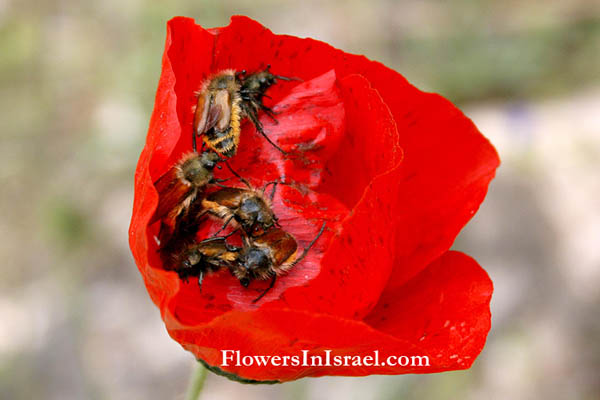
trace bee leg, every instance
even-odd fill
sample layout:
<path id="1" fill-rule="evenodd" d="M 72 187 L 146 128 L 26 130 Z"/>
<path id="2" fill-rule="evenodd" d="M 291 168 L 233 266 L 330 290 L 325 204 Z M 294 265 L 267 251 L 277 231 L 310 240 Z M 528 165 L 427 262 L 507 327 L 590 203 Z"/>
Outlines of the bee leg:
<path id="1" fill-rule="evenodd" d="M 239 175 L 229 164 L 227 160 L 224 160 L 225 165 L 226 165 L 233 175 L 234 175 L 250 189 L 251 189 L 251 186 L 247 180 Z"/>
<path id="2" fill-rule="evenodd" d="M 269 182 L 267 182 L 264 186 L 262 190 L 262 192 L 263 196 L 265 192 L 267 187 L 272 184 L 273 185 L 273 189 L 270 196 L 270 200 L 273 201 L 276 190 L 277 184 L 281 183 L 277 180 Z"/>
<path id="3" fill-rule="evenodd" d="M 291 263 L 290 267 L 292 267 L 299 263 L 307 254 L 308 252 L 314 244 L 322 234 L 325 229 L 326 225 L 326 222 L 323 222 L 319 232 L 317 234 L 305 249 L 302 254 Z"/>
<path id="4" fill-rule="evenodd" d="M 222 238 L 226 239 L 235 234 L 239 229 L 238 227 L 237 229 L 236 229 L 227 235 Z M 226 244 L 227 246 L 227 243 Z"/>
<path id="5" fill-rule="evenodd" d="M 234 246 L 226 242 L 225 241 L 225 246 L 228 251 L 233 252 L 238 252 L 242 250 L 242 248 L 240 247 Z M 237 229 L 236 230 L 237 232 Z"/>
<path id="6" fill-rule="evenodd" d="M 220 237 L 214 236 L 214 235 L 209 238 L 203 240 L 199 243 L 205 243 L 219 240 L 226 239 L 235 234 L 239 229 L 240 228 L 237 228 L 230 233 L 225 236 L 218 236 Z M 225 243 L 226 245 L 228 244 L 226 243 Z"/>
<path id="7" fill-rule="evenodd" d="M 183 270 L 178 270 L 177 273 L 179 277 L 182 281 L 187 283 L 188 281 L 189 275 L 187 271 Z"/>
<path id="8" fill-rule="evenodd" d="M 221 237 L 212 237 L 205 239 L 198 243 L 202 244 L 219 240 L 224 239 Z"/>
<path id="9" fill-rule="evenodd" d="M 226 228 L 231 221 L 234 217 L 234 215 L 231 215 L 225 222 L 223 226 L 214 234 L 213 233 L 212 237 L 215 237 Z"/>
<path id="10" fill-rule="evenodd" d="M 222 185 L 221 182 L 224 182 L 228 180 L 230 178 L 221 179 L 213 178 L 208 182 L 222 188 L 228 188 L 228 186 Z"/>
<path id="11" fill-rule="evenodd" d="M 277 275 L 275 273 L 268 288 L 258 297 L 254 300 L 252 302 L 253 304 L 257 302 L 271 289 L 272 289 L 275 283 Z"/>
<path id="12" fill-rule="evenodd" d="M 270 196 L 270 200 L 273 201 L 275 195 L 276 189 L 278 183 L 276 180 L 274 184 L 273 183 L 273 188 L 272 192 Z"/>
<path id="13" fill-rule="evenodd" d="M 274 78 L 278 80 L 289 81 L 298 81 L 302 82 L 303 80 L 299 78 L 295 77 L 288 77 L 276 75 L 274 75 Z"/>
<path id="14" fill-rule="evenodd" d="M 281 113 L 277 112 L 261 103 L 260 105 L 261 109 L 265 112 L 266 115 L 270 117 L 274 124 L 278 124 L 279 123 L 276 117 L 275 116 Z"/>
<path id="15" fill-rule="evenodd" d="M 257 131 L 273 146 L 283 154 L 286 155 L 289 154 L 283 150 L 268 137 L 264 131 L 262 125 L 258 119 L 256 113 L 251 113 L 248 114 L 248 116 L 252 122 L 255 126 Z"/>

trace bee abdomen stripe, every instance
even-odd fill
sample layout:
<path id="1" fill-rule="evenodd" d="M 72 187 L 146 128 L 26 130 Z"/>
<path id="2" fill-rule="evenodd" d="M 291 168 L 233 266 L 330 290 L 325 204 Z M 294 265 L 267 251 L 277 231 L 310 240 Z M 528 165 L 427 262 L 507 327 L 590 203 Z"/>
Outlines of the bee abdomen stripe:
<path id="1" fill-rule="evenodd" d="M 221 152 L 225 152 L 233 148 L 234 148 L 235 144 L 233 139 L 231 138 L 227 138 L 224 140 L 220 141 L 216 143 L 213 142 L 212 145 Z"/>

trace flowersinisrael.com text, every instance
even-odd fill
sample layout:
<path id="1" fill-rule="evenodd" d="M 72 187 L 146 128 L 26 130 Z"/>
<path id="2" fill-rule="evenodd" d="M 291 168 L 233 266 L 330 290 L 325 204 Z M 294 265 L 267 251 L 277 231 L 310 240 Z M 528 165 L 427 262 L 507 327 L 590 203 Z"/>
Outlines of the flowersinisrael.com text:
<path id="1" fill-rule="evenodd" d="M 332 355 L 332 350 L 326 350 L 320 355 L 310 354 L 309 350 L 301 350 L 301 354 L 280 356 L 272 355 L 243 355 L 237 350 L 221 350 L 222 356 L 222 361 L 221 366 L 262 366 L 277 367 L 296 366 L 309 367 L 322 366 L 326 367 L 335 366 L 354 366 L 361 367 L 382 366 L 417 367 L 421 366 L 425 367 L 430 365 L 428 356 L 407 356 L 403 355 L 397 356 L 390 356 L 380 359 L 378 350 L 375 350 L 372 355 Z"/>

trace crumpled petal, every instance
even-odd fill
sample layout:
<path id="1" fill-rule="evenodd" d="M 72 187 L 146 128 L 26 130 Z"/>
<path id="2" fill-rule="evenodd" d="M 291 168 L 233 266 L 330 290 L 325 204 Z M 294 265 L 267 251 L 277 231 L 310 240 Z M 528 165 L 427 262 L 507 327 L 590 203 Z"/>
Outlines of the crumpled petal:
<path id="1" fill-rule="evenodd" d="M 339 375 L 354 376 L 381 374 L 427 373 L 469 368 L 483 347 L 490 325 L 489 304 L 492 292 L 492 283 L 483 269 L 470 257 L 458 252 L 448 252 L 426 268 L 410 282 L 401 288 L 397 297 L 386 299 L 364 320 L 359 320 L 297 310 L 264 308 L 251 312 L 231 311 L 221 315 L 208 323 L 196 325 L 182 324 L 170 312 L 164 316 L 172 337 L 210 365 L 215 365 L 227 372 L 247 379 L 288 381 L 307 376 Z M 372 356 L 377 349 L 380 363 L 390 356 L 428 356 L 430 366 L 363 366 L 267 367 L 223 366 L 223 350 L 241 349 L 241 355 L 264 355 L 295 356 L 302 355 L 302 350 L 309 350 L 308 356 L 325 354 L 325 350 L 331 350 L 331 356 Z"/>

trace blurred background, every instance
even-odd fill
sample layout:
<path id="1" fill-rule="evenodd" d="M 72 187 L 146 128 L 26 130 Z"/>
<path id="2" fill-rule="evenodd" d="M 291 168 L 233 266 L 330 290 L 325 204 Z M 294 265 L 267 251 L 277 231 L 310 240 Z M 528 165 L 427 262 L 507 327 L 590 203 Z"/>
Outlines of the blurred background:
<path id="1" fill-rule="evenodd" d="M 439 92 L 457 104 L 496 146 L 503 162 L 480 211 L 453 245 L 476 258 L 494 280 L 493 323 L 486 347 L 471 370 L 430 375 L 311 378 L 275 386 L 245 386 L 211 374 L 207 380 L 203 399 L 499 399 L 600 399 L 600 117 L 600 2 L 592 0 L 559 0 L 358 1 L 354 0 L 283 2 L 273 0 L 195 1 L 106 0 L 95 2 L 68 0 L 0 0 L 0 181 L 2 189 L 0 199 L 0 399 L 182 399 L 195 359 L 168 337 L 155 306 L 151 303 L 128 249 L 127 232 L 132 206 L 134 169 L 145 138 L 159 76 L 167 19 L 185 14 L 206 27 L 227 25 L 231 14 L 247 14 L 276 32 L 317 38 L 349 52 L 364 54 L 396 69 L 422 90 Z"/>

